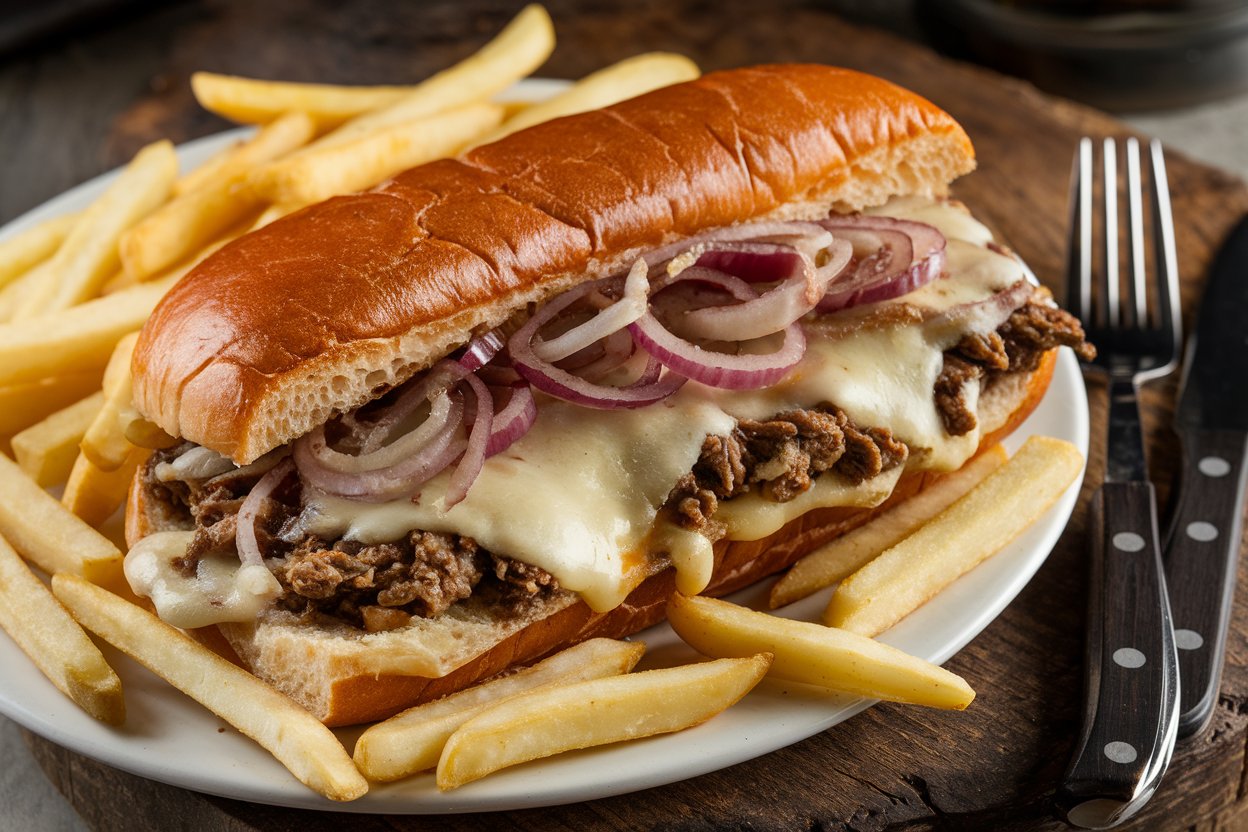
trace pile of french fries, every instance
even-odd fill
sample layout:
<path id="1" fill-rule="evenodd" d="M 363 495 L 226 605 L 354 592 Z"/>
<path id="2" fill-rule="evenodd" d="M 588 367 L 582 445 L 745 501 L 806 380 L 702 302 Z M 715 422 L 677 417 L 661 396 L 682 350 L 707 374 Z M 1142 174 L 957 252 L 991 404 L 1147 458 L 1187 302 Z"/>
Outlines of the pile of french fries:
<path id="1" fill-rule="evenodd" d="M 699 74 L 696 66 L 679 55 L 648 53 L 605 68 L 543 102 L 502 105 L 493 98 L 542 64 L 554 48 L 553 26 L 544 8 L 530 5 L 478 53 L 414 86 L 349 87 L 272 82 L 200 73 L 192 81 L 202 106 L 257 130 L 195 170 L 180 174 L 173 145 L 161 140 L 141 150 L 102 196 L 79 214 L 60 216 L 0 242 L 0 445 L 12 450 L 0 456 L 0 625 L 58 689 L 98 720 L 118 725 L 126 718 L 121 683 L 84 628 L 143 664 L 265 748 L 299 780 L 331 800 L 353 800 L 368 792 L 368 781 L 392 781 L 435 768 L 438 788 L 452 789 L 505 767 L 570 750 L 676 731 L 701 723 L 734 704 L 768 674 L 861 696 L 963 709 L 975 695 L 961 678 L 871 639 L 1014 537 L 1050 505 L 1079 472 L 1080 455 L 1064 442 L 1033 440 L 1009 463 L 998 447 L 929 491 L 800 562 L 772 591 L 775 606 L 840 581 L 823 624 L 795 622 L 710 599 L 674 596 L 667 611 L 674 631 L 711 661 L 633 673 L 645 646 L 601 639 L 579 644 L 524 670 L 407 711 L 364 732 L 350 757 L 338 738 L 297 704 L 146 611 L 125 588 L 115 521 L 137 469 L 152 451 L 173 442 L 132 407 L 130 365 L 138 331 L 166 291 L 201 260 L 239 235 L 316 201 L 375 186 L 413 165 L 456 154 L 542 121 L 610 104 Z M 51 591 L 29 565 L 51 576 Z"/>

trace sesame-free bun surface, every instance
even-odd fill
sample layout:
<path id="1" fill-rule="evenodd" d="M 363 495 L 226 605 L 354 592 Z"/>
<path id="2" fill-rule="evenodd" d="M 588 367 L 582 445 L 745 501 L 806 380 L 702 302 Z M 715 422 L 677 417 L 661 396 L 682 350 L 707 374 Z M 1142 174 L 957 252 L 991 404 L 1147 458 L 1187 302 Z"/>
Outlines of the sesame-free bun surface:
<path id="1" fill-rule="evenodd" d="M 975 167 L 972 148 L 966 134 L 947 114 L 914 94 L 873 76 L 822 66 L 784 64 L 715 73 L 606 108 L 537 125 L 454 159 L 413 168 L 376 190 L 311 206 L 241 238 L 206 260 L 169 292 L 142 331 L 133 359 L 135 404 L 163 429 L 245 463 L 398 384 L 479 332 L 499 325 L 530 302 L 543 300 L 579 282 L 622 271 L 640 251 L 701 231 L 759 219 L 798 219 L 881 204 L 896 194 L 942 195 L 951 180 Z"/>

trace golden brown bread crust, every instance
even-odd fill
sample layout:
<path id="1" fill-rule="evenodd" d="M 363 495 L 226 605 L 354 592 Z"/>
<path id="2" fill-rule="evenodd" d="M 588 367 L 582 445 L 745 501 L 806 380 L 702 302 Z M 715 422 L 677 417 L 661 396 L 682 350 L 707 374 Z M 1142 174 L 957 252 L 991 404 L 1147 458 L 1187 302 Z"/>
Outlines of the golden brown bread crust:
<path id="1" fill-rule="evenodd" d="M 577 282 L 615 269 L 636 251 L 703 230 L 764 217 L 816 216 L 832 205 L 853 210 L 896 193 L 943 193 L 948 181 L 974 167 L 971 144 L 958 124 L 930 102 L 880 79 L 847 70 L 792 64 L 715 73 L 597 111 L 542 124 L 474 150 L 462 159 L 440 161 L 408 171 L 377 190 L 312 206 L 235 241 L 199 266 L 164 298 L 143 330 L 133 358 L 136 406 L 168 432 L 247 462 L 408 377 L 481 329 L 496 326 L 529 301 L 541 300 Z"/>
<path id="2" fill-rule="evenodd" d="M 580 601 L 498 644 L 495 648 L 444 677 L 435 679 L 407 676 L 359 676 L 338 680 L 331 688 L 329 713 L 322 718 L 328 726 L 342 726 L 383 719 L 408 707 L 455 692 L 512 667 L 522 665 L 586 639 L 597 637 L 618 638 L 633 634 L 663 620 L 666 602 L 675 589 L 675 570 L 670 567 L 643 582 L 618 608 L 599 614 Z M 716 565 L 711 581 L 703 594 L 721 596 L 734 592 L 788 567 L 808 553 L 922 490 L 943 475 L 920 471 L 904 474 L 887 500 L 873 509 L 829 507 L 806 513 L 767 537 L 754 541 L 720 541 L 715 545 Z M 1049 387 L 1056 362 L 1057 350 L 1050 350 L 1028 380 L 1026 395 L 1004 423 L 981 438 L 980 451 L 990 448 L 1014 431 L 1036 408 Z"/>

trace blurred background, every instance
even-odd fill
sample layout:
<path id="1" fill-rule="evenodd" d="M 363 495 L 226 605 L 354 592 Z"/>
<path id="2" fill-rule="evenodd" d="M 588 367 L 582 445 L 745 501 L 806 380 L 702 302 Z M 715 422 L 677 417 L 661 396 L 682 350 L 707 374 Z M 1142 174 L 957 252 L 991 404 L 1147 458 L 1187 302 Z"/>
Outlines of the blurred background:
<path id="1" fill-rule="evenodd" d="M 352 83 L 409 83 L 458 58 L 471 47 L 461 40 L 466 27 L 486 37 L 523 5 L 519 0 L 428 2 L 297 0 L 258 3 L 247 0 L 5 0 L 0 6 L 0 173 L 0 222 L 7 221 L 81 180 L 121 163 L 153 135 L 170 135 L 176 142 L 226 128 L 227 123 L 195 107 L 186 81 L 197 68 L 283 79 Z M 785 26 L 789 19 L 827 14 L 890 31 L 958 59 L 978 62 L 1034 82 L 1039 88 L 1118 113 L 1127 122 L 1196 158 L 1248 176 L 1248 159 L 1240 140 L 1248 124 L 1248 4 L 1232 0 L 782 0 L 772 3 L 567 0 L 548 4 L 562 40 L 592 41 L 593 49 L 559 50 L 538 74 L 573 78 L 632 53 L 654 49 L 688 53 L 707 70 L 740 63 L 741 43 L 764 38 L 778 61 L 794 53 L 836 63 L 838 43 L 803 43 L 803 26 Z M 55 146 L 29 132 L 32 124 L 56 139 Z"/>

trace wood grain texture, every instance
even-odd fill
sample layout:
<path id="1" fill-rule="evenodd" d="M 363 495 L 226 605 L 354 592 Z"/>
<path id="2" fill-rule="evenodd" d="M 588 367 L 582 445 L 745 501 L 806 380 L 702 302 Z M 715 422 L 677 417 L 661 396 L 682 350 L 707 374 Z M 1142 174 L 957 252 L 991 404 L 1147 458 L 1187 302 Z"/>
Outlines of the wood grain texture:
<path id="1" fill-rule="evenodd" d="M 95 830 L 175 827 L 196 830 L 331 830 L 347 824 L 361 830 L 611 829 L 1060 830 L 1050 802 L 1078 730 L 1087 501 L 1104 469 L 1103 454 L 1094 450 L 1080 505 L 1052 556 L 1014 603 L 947 666 L 971 681 L 979 696 L 970 711 L 954 714 L 884 705 L 799 744 L 733 768 L 646 792 L 569 806 L 492 815 L 388 818 L 291 811 L 202 796 L 120 773 L 31 737 L 39 764 Z M 520 5 L 496 0 L 394 5 L 378 0 L 339 4 L 302 0 L 274 3 L 216 0 L 165 9 L 43 56 L 0 67 L 0 98 L 21 113 L 0 123 L 0 144 L 16 151 L 0 163 L 0 217 L 12 217 L 76 181 L 124 160 L 136 147 L 162 134 L 182 141 L 226 125 L 196 109 L 186 84 L 191 70 L 208 69 L 292 79 L 368 82 L 412 81 L 471 52 Z M 641 50 L 683 51 L 708 69 L 783 59 L 836 63 L 880 74 L 933 99 L 963 123 L 978 148 L 981 169 L 958 184 L 955 193 L 998 230 L 1050 286 L 1059 287 L 1063 265 L 1068 171 L 1075 140 L 1079 135 L 1124 135 L 1124 125 L 1100 113 L 1044 96 L 1029 86 L 941 58 L 881 33 L 853 28 L 812 4 L 672 0 L 549 2 L 561 45 L 541 75 L 571 78 Z M 1125 829 L 1220 831 L 1247 827 L 1245 747 L 1248 728 L 1248 572 L 1240 563 L 1240 599 L 1232 615 L 1221 697 L 1209 730 L 1178 750 L 1169 774 L 1146 811 Z M 1190 321 L 1205 269 L 1223 235 L 1248 207 L 1248 192 L 1241 181 L 1170 153 L 1185 318 Z M 1147 392 L 1145 414 L 1152 465 L 1162 502 L 1179 459 L 1167 425 L 1175 386 L 1168 381 Z M 1093 388 L 1093 431 L 1105 429 L 1103 397 Z M 77 62 L 85 89 L 78 91 L 64 62 Z"/>

